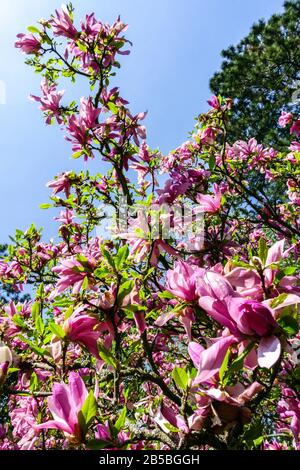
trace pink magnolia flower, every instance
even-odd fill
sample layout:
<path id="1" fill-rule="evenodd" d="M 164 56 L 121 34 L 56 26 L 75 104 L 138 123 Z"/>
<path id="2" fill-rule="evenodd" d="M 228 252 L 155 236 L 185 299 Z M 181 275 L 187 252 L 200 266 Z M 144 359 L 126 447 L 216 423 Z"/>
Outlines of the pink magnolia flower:
<path id="1" fill-rule="evenodd" d="M 242 298 L 232 298 L 228 303 L 228 307 L 231 316 L 236 322 L 237 327 L 240 332 L 246 335 L 257 335 L 261 337 L 271 335 L 278 325 L 273 316 L 269 308 L 255 300 L 246 300 Z"/>
<path id="2" fill-rule="evenodd" d="M 49 84 L 47 80 L 44 78 L 41 84 L 42 95 L 41 97 L 30 95 L 30 99 L 39 102 L 41 105 L 39 109 L 47 113 L 46 122 L 47 124 L 51 124 L 52 119 L 54 116 L 59 124 L 63 123 L 63 120 L 61 116 L 60 107 L 60 103 L 61 99 L 64 94 L 64 90 L 57 92 L 56 90 L 57 86 L 55 83 Z"/>
<path id="3" fill-rule="evenodd" d="M 83 308 L 80 308 L 75 310 L 71 316 L 66 320 L 63 325 L 63 329 L 66 335 L 66 339 L 84 346 L 90 353 L 98 359 L 100 359 L 99 353 L 98 351 L 97 342 L 101 334 L 99 330 L 100 325 L 97 319 L 89 315 L 82 312 Z"/>
<path id="4" fill-rule="evenodd" d="M 19 397 L 14 401 L 9 403 L 10 413 L 11 422 L 13 427 L 13 434 L 14 440 L 18 442 L 18 448 L 21 450 L 32 450 L 34 447 L 38 439 L 38 433 L 36 427 L 37 420 L 38 414 L 38 407 L 36 399 L 33 397 Z"/>
<path id="5" fill-rule="evenodd" d="M 60 211 L 59 217 L 56 217 L 53 219 L 61 222 L 65 225 L 67 225 L 72 224 L 74 217 L 74 213 L 72 209 L 67 208 L 64 210 Z"/>
<path id="6" fill-rule="evenodd" d="M 80 101 L 80 112 L 79 112 L 82 124 L 84 124 L 87 129 L 91 129 L 95 127 L 97 124 L 97 120 L 101 110 L 94 107 L 91 96 L 87 99 L 83 97 L 82 97 Z"/>
<path id="7" fill-rule="evenodd" d="M 234 335 L 241 340 L 252 336 L 260 338 L 258 349 L 258 364 L 262 367 L 270 368 L 279 358 L 281 353 L 281 346 L 280 341 L 274 334 L 278 326 L 270 309 L 265 305 L 255 300 L 247 300 L 233 293 L 232 287 L 221 275 L 212 272 L 209 274 L 210 284 L 207 277 L 198 281 L 199 305 L 216 321 L 227 328 Z M 211 290 L 210 282 L 215 287 Z"/>
<path id="8" fill-rule="evenodd" d="M 207 102 L 211 107 L 215 109 L 219 109 L 220 107 L 219 101 L 217 96 L 215 95 L 213 95 Z"/>
<path id="9" fill-rule="evenodd" d="M 294 152 L 300 152 L 300 143 L 296 141 L 293 141 L 290 146 L 289 149 Z"/>
<path id="10" fill-rule="evenodd" d="M 53 32 L 55 36 L 63 36 L 72 39 L 76 39 L 78 32 L 74 26 L 72 20 L 66 7 L 63 7 L 61 11 L 56 10 L 56 17 L 54 16 L 49 22 L 52 26 Z"/>
<path id="11" fill-rule="evenodd" d="M 68 124 L 66 128 L 70 136 L 65 136 L 66 140 L 72 143 L 72 149 L 74 152 L 78 152 L 82 151 L 82 155 L 83 153 L 85 162 L 90 154 L 91 157 L 92 155 L 91 151 L 87 148 L 90 143 L 92 138 L 89 132 L 89 129 L 86 124 L 82 118 L 75 115 L 71 115 L 68 120 Z"/>
<path id="12" fill-rule="evenodd" d="M 104 27 L 102 23 L 96 20 L 95 15 L 93 12 L 92 14 L 86 15 L 85 22 L 82 21 L 81 24 L 82 31 L 89 37 L 97 37 Z"/>
<path id="13" fill-rule="evenodd" d="M 86 277 L 89 278 L 91 273 L 95 267 L 96 263 L 94 259 L 90 258 L 85 266 L 82 265 L 75 256 L 72 256 L 67 259 L 63 260 L 60 265 L 57 266 L 52 269 L 54 273 L 58 274 L 59 279 L 56 285 L 56 289 L 53 291 L 49 297 L 50 301 L 66 289 L 72 286 L 72 293 L 76 294 L 79 292 Z"/>
<path id="14" fill-rule="evenodd" d="M 290 133 L 296 135 L 296 137 L 299 137 L 300 131 L 300 120 L 296 120 L 292 125 L 290 129 Z"/>
<path id="15" fill-rule="evenodd" d="M 218 338 L 211 346 L 206 349 L 199 344 L 194 342 L 190 342 L 188 349 L 190 356 L 195 366 L 198 370 L 198 373 L 193 383 L 196 384 L 202 383 L 207 381 L 213 377 L 218 373 L 221 366 L 223 362 L 228 349 L 230 345 L 237 342 L 237 339 L 232 335 L 229 336 Z"/>
<path id="16" fill-rule="evenodd" d="M 217 212 L 220 208 L 221 206 L 221 202 L 222 194 L 218 185 L 214 184 L 213 188 L 214 194 L 214 196 L 206 195 L 201 194 L 196 197 L 198 203 L 202 206 L 204 211 L 209 213 L 213 213 Z"/>
<path id="17" fill-rule="evenodd" d="M 55 195 L 60 192 L 64 191 L 67 198 L 70 194 L 70 186 L 69 171 L 58 176 L 53 180 L 47 183 L 46 187 L 53 189 L 53 195 Z"/>
<path id="18" fill-rule="evenodd" d="M 103 424 L 98 424 L 96 428 L 95 437 L 97 439 L 108 442 L 107 443 L 107 447 L 106 448 L 111 450 L 115 449 L 118 450 L 125 442 L 125 441 L 129 439 L 130 434 L 121 430 L 114 439 L 112 436 L 111 431 L 108 420 Z"/>
<path id="19" fill-rule="evenodd" d="M 285 127 L 292 122 L 293 117 L 292 113 L 282 111 L 280 118 L 279 116 L 278 124 L 282 127 L 284 128 Z"/>
<path id="20" fill-rule="evenodd" d="M 80 443 L 82 438 L 79 420 L 79 414 L 88 395 L 88 392 L 84 383 L 79 374 L 71 372 L 69 376 L 69 384 L 60 383 L 54 382 L 52 390 L 52 394 L 48 399 L 48 407 L 54 419 L 36 426 L 34 428 L 38 430 L 45 429 L 56 429 L 62 431 L 68 439 L 76 443 Z"/>
<path id="21" fill-rule="evenodd" d="M 167 404 L 162 403 L 160 407 L 154 416 L 154 421 L 162 428 L 164 432 L 169 433 L 171 432 L 167 425 L 170 424 L 184 433 L 188 433 L 189 429 L 183 417 L 179 414 L 174 411 L 171 407 L 166 405 Z"/>
<path id="22" fill-rule="evenodd" d="M 16 36 L 20 39 L 14 43 L 16 48 L 20 48 L 23 53 L 29 54 L 33 54 L 39 52 L 41 45 L 40 41 L 32 34 L 19 34 Z"/>
<path id="23" fill-rule="evenodd" d="M 236 287 L 238 293 L 243 296 L 250 296 L 258 299 L 262 298 L 263 293 L 261 279 L 257 272 L 254 270 L 241 267 L 236 267 L 230 271 L 225 275 L 226 279 L 230 282 L 232 286 Z M 284 251 L 284 246 L 285 240 L 282 239 L 271 246 L 268 251 L 266 260 L 264 264 L 264 275 L 265 287 L 271 287 L 278 270 L 273 266 L 286 256 L 287 252 Z M 281 286 L 284 286 L 284 280 L 282 280 Z M 274 265 L 271 267 L 267 266 Z"/>
<path id="24" fill-rule="evenodd" d="M 196 288 L 196 274 L 199 269 L 194 265 L 189 264 L 186 262 L 180 260 L 175 263 L 175 266 L 173 270 L 169 270 L 167 274 L 167 278 L 166 289 L 177 297 L 187 301 L 192 301 L 197 299 Z"/>
<path id="25" fill-rule="evenodd" d="M 137 305 L 135 306 L 141 305 L 141 302 L 139 294 L 139 286 L 137 280 L 134 281 L 134 286 L 132 290 L 129 295 L 125 297 L 122 303 L 123 308 L 127 306 L 125 305 Z M 138 310 L 132 314 L 137 328 L 140 335 L 142 335 L 146 329 L 145 315 L 144 311 L 140 310 Z"/>
<path id="26" fill-rule="evenodd" d="M 200 131 L 197 134 L 202 144 L 212 145 L 216 139 L 217 133 L 217 131 L 213 128 L 212 127 L 208 127 L 208 128 L 203 129 Z"/>
<path id="27" fill-rule="evenodd" d="M 278 403 L 277 410 L 279 414 L 281 419 L 285 421 L 287 425 L 286 427 L 291 429 L 294 438 L 294 442 L 295 448 L 299 442 L 300 434 L 300 400 L 296 393 L 293 389 L 287 387 L 282 390 L 282 399 Z"/>

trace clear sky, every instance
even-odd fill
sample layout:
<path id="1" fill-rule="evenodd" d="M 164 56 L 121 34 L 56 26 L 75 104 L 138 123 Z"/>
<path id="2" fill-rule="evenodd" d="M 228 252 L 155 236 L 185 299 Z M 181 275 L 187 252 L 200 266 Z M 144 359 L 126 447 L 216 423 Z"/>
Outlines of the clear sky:
<path id="1" fill-rule="evenodd" d="M 122 96 L 130 101 L 133 112 L 149 110 L 145 123 L 148 129 L 148 144 L 165 152 L 174 148 L 186 139 L 193 126 L 194 117 L 207 109 L 206 101 L 210 96 L 208 84 L 211 76 L 219 67 L 221 62 L 220 51 L 237 42 L 247 34 L 252 24 L 260 18 L 269 18 L 273 13 L 282 11 L 283 0 L 74 0 L 77 21 L 86 13 L 94 11 L 99 19 L 110 22 L 119 14 L 129 26 L 127 36 L 134 43 L 131 55 L 122 59 L 123 66 L 115 83 L 120 87 Z M 55 222 L 51 221 L 55 212 L 40 209 L 39 204 L 47 202 L 49 193 L 44 184 L 61 171 L 73 169 L 79 170 L 85 167 L 83 161 L 75 161 L 70 158 L 71 150 L 58 127 L 46 127 L 36 104 L 26 99 L 30 93 L 39 94 L 39 76 L 23 63 L 25 57 L 14 48 L 15 35 L 26 30 L 27 26 L 42 18 L 48 18 L 53 11 L 61 5 L 60 0 L 0 0 L 0 40 L 1 56 L 0 81 L 6 85 L 6 104 L 0 105 L 0 197 L 1 219 L 0 241 L 6 241 L 16 228 L 26 229 L 32 222 L 44 227 L 46 238 L 55 235 Z M 100 162 L 87 163 L 91 171 L 96 170 Z"/>

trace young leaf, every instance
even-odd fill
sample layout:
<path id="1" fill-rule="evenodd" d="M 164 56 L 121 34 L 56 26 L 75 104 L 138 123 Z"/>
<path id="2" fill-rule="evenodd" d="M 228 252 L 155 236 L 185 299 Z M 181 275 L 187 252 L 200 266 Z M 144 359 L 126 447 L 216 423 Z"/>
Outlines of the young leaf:
<path id="1" fill-rule="evenodd" d="M 117 364 L 116 360 L 113 355 L 109 350 L 104 347 L 104 345 L 99 342 L 98 345 L 99 354 L 102 360 L 114 368 L 118 367 L 117 366 Z"/>
<path id="2" fill-rule="evenodd" d="M 268 247 L 264 238 L 262 236 L 259 241 L 258 255 L 262 262 L 263 267 L 265 265 L 268 253 Z"/>
<path id="3" fill-rule="evenodd" d="M 97 413 L 97 402 L 95 397 L 93 391 L 90 391 L 83 405 L 83 406 L 78 415 L 80 427 L 83 434 L 85 435 L 90 425 L 94 419 Z"/>
<path id="4" fill-rule="evenodd" d="M 116 422 L 115 422 L 114 426 L 118 433 L 121 431 L 124 426 L 127 413 L 127 409 L 128 408 L 124 407 L 121 412 Z"/>
<path id="5" fill-rule="evenodd" d="M 28 26 L 27 28 L 29 32 L 33 33 L 34 34 L 39 34 L 40 32 L 40 31 L 37 27 L 33 26 Z"/>
<path id="6" fill-rule="evenodd" d="M 178 387 L 183 390 L 186 390 L 188 385 L 188 375 L 185 369 L 183 369 L 178 367 L 173 368 L 172 377 Z"/>
<path id="7" fill-rule="evenodd" d="M 224 359 L 220 369 L 219 372 L 219 377 L 221 382 L 223 382 L 223 379 L 228 368 L 228 365 L 231 352 L 230 348 L 228 348 L 227 352 Z"/>
<path id="8" fill-rule="evenodd" d="M 115 258 L 115 265 L 117 269 L 118 270 L 122 269 L 122 268 L 128 257 L 129 253 L 129 248 L 127 244 L 125 245 L 119 249 Z"/>
<path id="9" fill-rule="evenodd" d="M 124 299 L 127 295 L 129 295 L 133 288 L 134 284 L 135 283 L 131 280 L 127 280 L 129 281 L 126 281 L 119 287 L 117 299 L 118 303 L 118 305 L 121 305 Z"/>
<path id="10" fill-rule="evenodd" d="M 31 310 L 31 314 L 34 321 L 40 314 L 40 306 L 39 302 L 34 302 L 36 303 L 33 303 Z"/>
<path id="11" fill-rule="evenodd" d="M 54 322 L 50 322 L 52 323 L 49 323 L 49 327 L 53 334 L 55 335 L 62 340 L 66 337 L 66 334 L 62 327 Z"/>

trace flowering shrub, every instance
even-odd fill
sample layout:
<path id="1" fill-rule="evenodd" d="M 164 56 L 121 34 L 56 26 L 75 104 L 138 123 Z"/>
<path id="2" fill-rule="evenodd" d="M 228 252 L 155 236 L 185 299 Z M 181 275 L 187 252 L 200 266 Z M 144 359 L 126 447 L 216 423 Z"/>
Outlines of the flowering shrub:
<path id="1" fill-rule="evenodd" d="M 198 117 L 191 139 L 166 155 L 148 148 L 144 123 L 145 112 L 133 115 L 118 88 L 110 88 L 110 80 L 120 66 L 118 57 L 129 53 L 130 43 L 124 35 L 126 26 L 119 18 L 111 25 L 101 23 L 91 13 L 78 26 L 73 20 L 73 7 L 69 5 L 29 30 L 29 34 L 19 34 L 16 46 L 28 56 L 26 62 L 42 75 L 41 96 L 32 96 L 43 112 L 46 124 L 58 123 L 72 146 L 73 158 L 96 159 L 106 162 L 107 173 L 65 172 L 47 184 L 52 191 L 51 203 L 41 205 L 45 210 L 52 205 L 60 209 L 58 235 L 56 241 L 44 242 L 40 230 L 33 226 L 24 232 L 17 231 L 7 257 L 0 262 L 0 280 L 20 292 L 30 284 L 33 300 L 0 306 L 0 445 L 1 449 L 288 449 L 299 449 L 300 413 L 299 334 L 298 311 L 300 300 L 300 143 L 294 140 L 285 154 L 267 148 L 253 139 L 228 143 L 226 127 L 230 119 L 231 100 L 213 96 L 209 102 L 210 111 Z M 118 213 L 125 199 L 129 209 L 136 205 L 140 210 L 129 213 L 129 225 L 119 227 L 120 217 L 115 220 L 118 230 L 110 236 L 100 235 L 99 226 L 109 207 Z M 61 90 L 60 79 L 75 81 L 79 78 L 89 86 L 81 102 L 67 101 L 69 92 Z M 285 113 L 278 122 L 298 137 L 299 129 L 297 117 Z M 150 223 L 151 216 L 165 228 L 167 214 L 170 220 L 166 238 L 154 233 Z M 191 210 L 190 231 L 183 230 L 177 208 Z M 169 206 L 169 214 L 153 207 Z M 166 174 L 166 182 L 161 186 L 160 173 Z"/>

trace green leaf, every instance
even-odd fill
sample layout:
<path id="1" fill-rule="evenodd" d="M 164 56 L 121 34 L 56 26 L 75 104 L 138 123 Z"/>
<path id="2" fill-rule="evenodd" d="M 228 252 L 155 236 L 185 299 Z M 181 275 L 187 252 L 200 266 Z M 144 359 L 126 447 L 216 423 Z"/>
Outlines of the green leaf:
<path id="1" fill-rule="evenodd" d="M 52 323 L 49 323 L 49 327 L 53 334 L 55 335 L 63 341 L 66 336 L 66 334 L 62 327 L 54 322 L 50 322 Z"/>
<path id="2" fill-rule="evenodd" d="M 93 421 L 97 413 L 97 402 L 95 397 L 93 391 L 90 391 L 85 401 L 81 410 L 79 411 L 78 416 L 79 420 L 80 428 L 83 434 L 84 435 L 85 435 L 90 425 Z"/>
<path id="3" fill-rule="evenodd" d="M 52 207 L 52 204 L 48 203 L 43 203 L 42 205 L 41 203 L 39 207 L 42 209 L 48 209 Z"/>
<path id="4" fill-rule="evenodd" d="M 226 379 L 231 374 L 240 370 L 243 366 L 244 360 L 246 356 L 247 356 L 254 346 L 254 344 L 256 343 L 252 342 L 248 344 L 248 345 L 243 351 L 230 365 L 227 371 L 226 372 Z"/>
<path id="5" fill-rule="evenodd" d="M 106 249 L 102 244 L 101 247 L 101 251 L 104 258 L 105 258 L 109 265 L 115 269 L 115 263 L 113 258 L 109 252 Z"/>
<path id="6" fill-rule="evenodd" d="M 14 316 L 13 314 L 12 320 L 14 323 L 16 325 L 22 328 L 26 328 L 26 324 L 25 324 L 23 319 L 22 318 L 19 314 L 15 314 Z"/>
<path id="7" fill-rule="evenodd" d="M 268 247 L 264 238 L 262 236 L 259 241 L 258 254 L 259 257 L 262 262 L 263 267 L 265 265 L 268 253 Z"/>
<path id="8" fill-rule="evenodd" d="M 22 335 L 18 335 L 19 339 L 23 342 L 27 344 L 32 350 L 34 352 L 38 355 L 43 356 L 48 355 L 46 356 L 50 356 L 50 353 L 45 349 L 41 348 L 33 343 L 32 341 Z"/>
<path id="9" fill-rule="evenodd" d="M 35 322 L 35 327 L 37 331 L 41 336 L 44 332 L 45 327 L 42 319 L 40 315 L 36 317 Z"/>
<path id="10" fill-rule="evenodd" d="M 92 439 L 86 442 L 86 444 L 88 449 L 93 450 L 101 450 L 107 447 L 109 447 L 113 445 L 114 444 L 107 441 L 96 439 Z"/>
<path id="11" fill-rule="evenodd" d="M 126 244 L 119 249 L 115 258 L 115 265 L 118 270 L 122 269 L 122 268 L 126 261 L 128 257 L 129 253 L 129 248 L 127 244 Z"/>
<path id="12" fill-rule="evenodd" d="M 72 158 L 74 159 L 78 159 L 79 158 L 83 155 L 83 151 L 81 150 L 78 151 L 72 154 Z"/>
<path id="13" fill-rule="evenodd" d="M 174 297 L 174 295 L 168 291 L 162 291 L 164 292 L 161 292 L 157 295 L 161 298 L 168 299 L 173 299 Z"/>
<path id="14" fill-rule="evenodd" d="M 109 350 L 105 348 L 103 344 L 99 342 L 98 345 L 99 354 L 102 360 L 106 363 L 114 368 L 117 368 L 117 362 L 113 355 Z"/>
<path id="15" fill-rule="evenodd" d="M 28 26 L 27 29 L 28 31 L 34 34 L 39 34 L 40 32 L 40 31 L 37 27 L 33 26 Z"/>
<path id="16" fill-rule="evenodd" d="M 69 306 L 66 310 L 64 314 L 64 320 L 67 320 L 72 314 L 74 310 L 74 308 L 72 304 L 71 306 Z"/>
<path id="17" fill-rule="evenodd" d="M 118 112 L 119 108 L 112 102 L 109 102 L 108 105 L 109 110 L 114 114 L 118 114 Z"/>
<path id="18" fill-rule="evenodd" d="M 121 305 L 125 297 L 130 294 L 134 286 L 134 282 L 131 280 L 127 280 L 129 281 L 126 281 L 122 284 L 120 286 L 118 290 L 117 301 L 119 306 L 120 305 Z"/>
<path id="19" fill-rule="evenodd" d="M 169 422 L 165 422 L 167 423 L 164 423 L 164 425 L 168 430 L 169 431 L 175 433 L 177 433 L 181 431 L 179 430 L 181 429 L 177 428 L 170 423 Z"/>
<path id="20" fill-rule="evenodd" d="M 223 382 L 223 379 L 228 368 L 229 359 L 231 354 L 231 351 L 229 347 L 224 358 L 223 362 L 219 371 L 219 377 L 221 382 Z"/>
<path id="21" fill-rule="evenodd" d="M 114 425 L 114 426 L 118 434 L 121 431 L 124 426 L 127 413 L 127 409 L 128 408 L 124 407 L 121 412 L 117 420 Z"/>
<path id="22" fill-rule="evenodd" d="M 271 308 L 275 308 L 286 300 L 288 294 L 287 293 L 283 293 L 281 294 L 275 298 L 271 300 L 270 304 Z"/>
<path id="23" fill-rule="evenodd" d="M 88 276 L 85 276 L 81 287 L 82 290 L 86 290 L 88 288 L 89 284 L 89 280 Z"/>
<path id="24" fill-rule="evenodd" d="M 261 436 L 253 440 L 253 443 L 255 447 L 256 447 L 260 446 L 263 442 L 264 440 L 264 436 Z"/>
<path id="25" fill-rule="evenodd" d="M 189 379 L 186 370 L 175 366 L 172 372 L 172 377 L 178 387 L 183 390 L 187 390 L 188 382 Z"/>
<path id="26" fill-rule="evenodd" d="M 215 169 L 216 163 L 216 158 L 214 154 L 212 154 L 209 156 L 209 160 L 208 163 L 210 171 L 213 171 Z"/>
<path id="27" fill-rule="evenodd" d="M 34 302 L 36 303 L 33 303 L 31 310 L 31 314 L 34 321 L 40 314 L 40 303 L 38 302 Z"/>
<path id="28" fill-rule="evenodd" d="M 298 319 L 296 318 L 292 315 L 284 315 L 278 319 L 278 322 L 280 326 L 283 330 L 288 336 L 293 336 L 297 334 L 299 330 L 299 326 Z"/>
<path id="29" fill-rule="evenodd" d="M 8 374 L 14 373 L 20 371 L 20 369 L 16 367 L 13 367 L 8 369 Z"/>
<path id="30" fill-rule="evenodd" d="M 37 390 L 39 383 L 37 375 L 34 371 L 31 375 L 30 380 L 30 391 L 33 392 L 36 390 Z"/>

